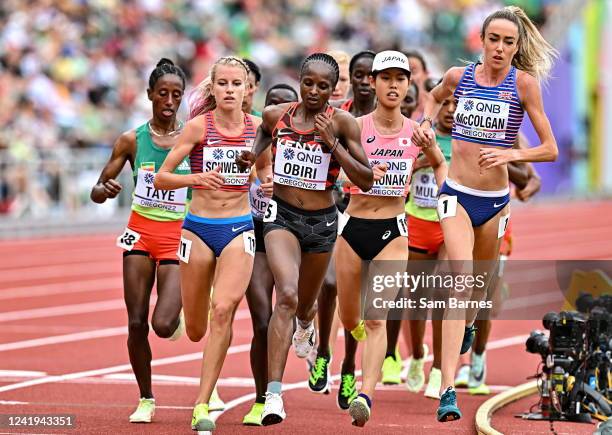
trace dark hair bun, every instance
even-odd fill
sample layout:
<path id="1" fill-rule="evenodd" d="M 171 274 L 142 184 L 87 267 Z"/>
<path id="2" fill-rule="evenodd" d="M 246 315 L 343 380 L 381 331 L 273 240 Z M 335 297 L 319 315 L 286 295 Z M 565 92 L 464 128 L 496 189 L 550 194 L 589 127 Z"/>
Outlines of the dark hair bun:
<path id="1" fill-rule="evenodd" d="M 156 67 L 159 67 L 166 64 L 171 65 L 173 66 L 174 64 L 171 59 L 165 58 L 161 58 L 157 64 Z"/>

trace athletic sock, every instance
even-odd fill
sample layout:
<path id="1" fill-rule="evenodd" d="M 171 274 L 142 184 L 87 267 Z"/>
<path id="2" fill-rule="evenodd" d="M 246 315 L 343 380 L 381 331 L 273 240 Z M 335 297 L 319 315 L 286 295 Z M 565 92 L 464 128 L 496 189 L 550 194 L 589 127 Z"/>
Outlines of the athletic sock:
<path id="1" fill-rule="evenodd" d="M 391 352 L 387 352 L 385 358 L 385 359 L 389 357 L 391 357 L 395 360 L 396 360 L 396 356 L 395 351 Z"/>
<path id="2" fill-rule="evenodd" d="M 282 382 L 274 381 L 267 383 L 267 391 L 271 393 L 277 394 L 281 394 L 282 390 Z"/>

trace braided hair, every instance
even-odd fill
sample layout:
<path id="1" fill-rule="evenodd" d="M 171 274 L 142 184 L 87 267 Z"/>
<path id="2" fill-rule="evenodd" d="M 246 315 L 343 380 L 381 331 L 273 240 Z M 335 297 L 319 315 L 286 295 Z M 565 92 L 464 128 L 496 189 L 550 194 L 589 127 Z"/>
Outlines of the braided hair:
<path id="1" fill-rule="evenodd" d="M 339 66 L 335 59 L 331 56 L 325 53 L 317 52 L 307 57 L 303 62 L 301 66 L 300 73 L 301 77 L 304 73 L 305 69 L 312 63 L 321 62 L 327 65 L 330 69 L 333 75 L 332 84 L 332 88 L 336 88 L 335 87 L 339 79 Z"/>
<path id="2" fill-rule="evenodd" d="M 359 52 L 352 57 L 349 64 L 349 72 L 350 76 L 352 76 L 355 66 L 356 62 L 362 57 L 370 57 L 374 59 L 376 55 L 376 53 L 370 50 L 367 50 Z"/>
<path id="3" fill-rule="evenodd" d="M 149 79 L 149 89 L 153 89 L 155 85 L 159 78 L 166 74 L 173 74 L 178 76 L 182 80 L 183 86 L 183 90 L 185 89 L 186 81 L 185 73 L 183 71 L 180 67 L 175 65 L 170 59 L 166 58 L 161 58 L 157 64 L 155 69 L 151 73 Z"/>

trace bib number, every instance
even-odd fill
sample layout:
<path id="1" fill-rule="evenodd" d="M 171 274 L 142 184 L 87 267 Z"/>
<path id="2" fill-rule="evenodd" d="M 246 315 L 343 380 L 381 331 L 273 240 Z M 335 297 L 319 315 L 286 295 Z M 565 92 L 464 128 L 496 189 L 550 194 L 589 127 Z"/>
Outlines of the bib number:
<path id="1" fill-rule="evenodd" d="M 116 245 L 121 248 L 127 251 L 131 251 L 142 235 L 126 227 L 122 235 L 117 238 Z"/>
<path id="2" fill-rule="evenodd" d="M 254 257 L 255 256 L 256 242 L 254 234 L 250 232 L 242 232 L 243 236 L 244 246 L 245 252 L 249 254 Z"/>
<path id="3" fill-rule="evenodd" d="M 407 237 L 408 235 L 408 230 L 406 220 L 406 216 L 405 214 L 401 214 L 397 216 L 397 223 L 399 231 L 401 236 L 403 236 Z"/>
<path id="4" fill-rule="evenodd" d="M 183 262 L 186 263 L 190 262 L 189 261 L 190 254 L 192 243 L 192 241 L 183 237 L 181 237 L 177 253 L 178 258 Z"/>
<path id="5" fill-rule="evenodd" d="M 276 220 L 277 212 L 277 204 L 275 200 L 270 199 L 268 206 L 265 213 L 263 217 L 263 222 L 273 222 Z"/>
<path id="6" fill-rule="evenodd" d="M 505 234 L 509 223 L 510 215 L 510 214 L 505 215 L 507 216 L 502 216 L 499 221 L 498 232 L 498 239 L 503 237 Z"/>
<path id="7" fill-rule="evenodd" d="M 440 221 L 448 217 L 452 217 L 456 216 L 457 208 L 457 196 L 447 196 L 442 197 L 438 199 L 437 210 Z"/>

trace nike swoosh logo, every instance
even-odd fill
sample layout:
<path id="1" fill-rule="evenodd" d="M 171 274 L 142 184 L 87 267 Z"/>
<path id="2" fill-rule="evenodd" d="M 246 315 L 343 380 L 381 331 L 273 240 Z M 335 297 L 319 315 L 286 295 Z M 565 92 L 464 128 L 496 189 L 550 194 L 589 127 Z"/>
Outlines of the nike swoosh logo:
<path id="1" fill-rule="evenodd" d="M 294 133 L 292 130 L 280 130 L 278 131 L 277 132 L 277 136 L 283 136 L 290 135 Z"/>
<path id="2" fill-rule="evenodd" d="M 335 218 L 331 223 L 327 222 L 326 221 L 326 226 L 329 227 L 333 225 L 336 221 Z"/>
<path id="3" fill-rule="evenodd" d="M 391 234 L 391 231 L 388 230 L 383 234 L 382 239 L 383 240 L 384 240 L 388 239 Z"/>
<path id="4" fill-rule="evenodd" d="M 494 203 L 494 208 L 498 208 L 504 205 L 504 203 L 500 204 Z"/>
<path id="5" fill-rule="evenodd" d="M 234 228 L 232 225 L 232 232 L 234 232 L 239 231 L 239 230 L 244 228 L 248 226 L 246 225 L 242 225 L 244 226 L 241 226 L 237 228 Z"/>
<path id="6" fill-rule="evenodd" d="M 474 378 L 478 383 L 482 382 L 484 374 L 484 368 L 482 369 L 478 375 L 474 374 Z"/>
<path id="7" fill-rule="evenodd" d="M 215 141 L 208 140 L 207 143 L 208 146 L 211 146 L 220 142 L 222 141 L 220 140 L 213 140 Z"/>

